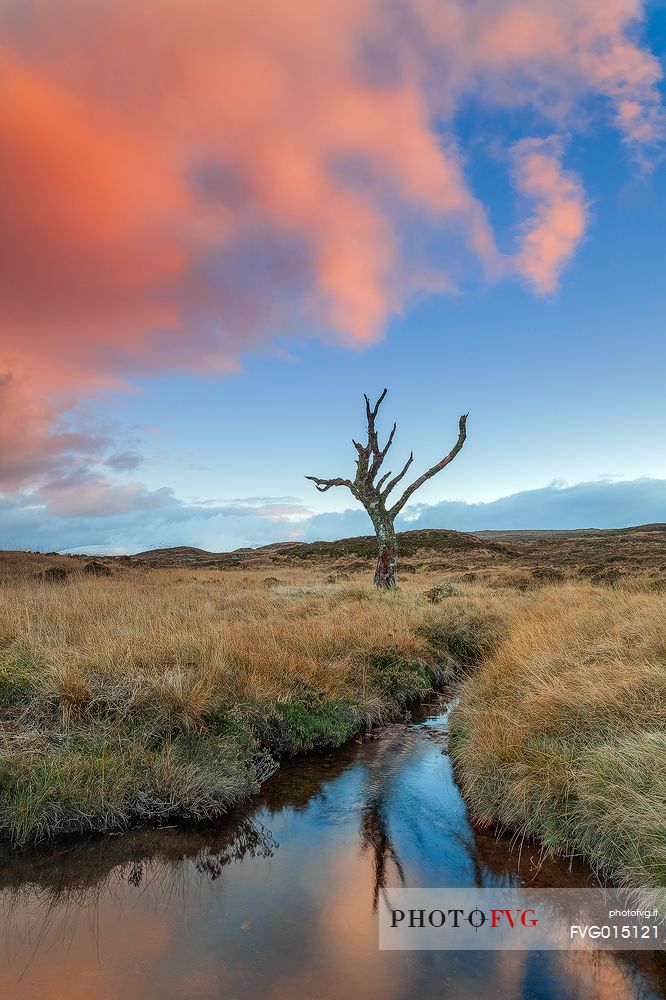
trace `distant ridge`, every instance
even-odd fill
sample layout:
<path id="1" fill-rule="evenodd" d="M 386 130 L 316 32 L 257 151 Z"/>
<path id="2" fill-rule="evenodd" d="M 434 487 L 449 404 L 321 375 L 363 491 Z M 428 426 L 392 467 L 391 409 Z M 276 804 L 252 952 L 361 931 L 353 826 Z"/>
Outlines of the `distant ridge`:
<path id="1" fill-rule="evenodd" d="M 401 532 L 398 537 L 399 575 L 429 571 L 441 573 L 443 579 L 525 587 L 536 581 L 553 583 L 567 579 L 586 579 L 592 582 L 611 584 L 631 580 L 666 588 L 666 523 L 653 523 L 616 529 L 554 529 L 498 530 L 467 533 L 443 529 L 426 529 Z M 321 569 L 331 581 L 345 578 L 352 574 L 371 573 L 377 549 L 375 536 L 367 535 L 330 541 L 325 540 L 310 542 L 282 541 L 255 548 L 245 547 L 218 553 L 193 546 L 162 547 L 121 556 L 94 556 L 95 561 L 102 561 L 117 574 L 142 569 L 264 570 L 271 580 L 280 569 Z M 91 556 L 7 551 L 0 553 L 0 582 L 16 575 L 32 577 L 51 567 L 61 566 L 74 573 L 81 571 Z"/>
<path id="2" fill-rule="evenodd" d="M 666 522 L 615 529 L 563 529 L 487 531 L 467 533 L 443 529 L 427 529 L 401 532 L 398 536 L 399 564 L 404 573 L 427 568 L 445 572 L 461 572 L 484 580 L 492 569 L 515 579 L 534 573 L 544 579 L 558 575 L 613 579 L 649 572 L 663 574 L 666 570 Z M 328 566 L 341 572 L 356 572 L 370 567 L 376 556 L 375 536 L 366 535 L 330 541 L 272 543 L 264 546 L 216 553 L 193 547 L 181 547 L 151 550 L 128 557 L 132 563 L 147 567 L 167 566 L 252 569 L 261 567 Z"/>
<path id="3" fill-rule="evenodd" d="M 220 562 L 253 562 L 272 555 L 286 560 L 311 561 L 334 559 L 346 556 L 371 557 L 375 555 L 377 543 L 374 536 L 366 535 L 330 541 L 300 542 L 294 541 L 273 543 L 255 548 L 241 548 L 227 552 L 211 552 L 195 547 L 182 546 L 149 550 L 137 553 L 129 557 L 133 561 L 154 565 L 186 563 L 204 565 Z M 490 539 L 485 539 L 475 534 L 439 529 L 423 529 L 398 533 L 399 551 L 403 558 L 421 551 L 484 550 L 510 555 L 510 549 Z"/>

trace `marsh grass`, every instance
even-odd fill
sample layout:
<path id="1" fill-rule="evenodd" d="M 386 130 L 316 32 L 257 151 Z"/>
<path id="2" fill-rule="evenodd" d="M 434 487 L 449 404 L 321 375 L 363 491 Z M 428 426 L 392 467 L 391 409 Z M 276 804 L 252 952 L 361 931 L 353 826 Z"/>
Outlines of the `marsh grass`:
<path id="1" fill-rule="evenodd" d="M 18 842 L 71 830 L 106 829 L 149 818 L 214 816 L 255 790 L 275 765 L 271 756 L 339 744 L 372 723 L 390 716 L 446 678 L 447 651 L 437 640 L 441 613 L 426 602 L 419 587 L 384 595 L 356 579 L 339 585 L 326 583 L 308 569 L 286 572 L 268 586 L 262 573 L 138 570 L 110 577 L 75 574 L 55 584 L 28 577 L 0 586 L 0 828 Z"/>
<path id="2" fill-rule="evenodd" d="M 584 854 L 615 882 L 632 887 L 666 886 L 666 596 L 638 589 L 597 589 L 587 586 L 547 587 L 508 620 L 504 641 L 461 686 L 459 705 L 452 715 L 452 752 L 463 791 L 474 813 L 483 823 L 496 823 L 536 838 L 553 851 Z"/>
<path id="3" fill-rule="evenodd" d="M 75 573 L 55 585 L 25 574 L 0 585 L 0 833 L 21 842 L 67 831 L 116 828 L 138 821 L 216 816 L 258 789 L 280 755 L 340 744 L 373 723 L 392 717 L 437 685 L 460 677 L 459 704 L 453 714 L 451 746 L 457 774 L 473 813 L 484 823 L 496 823 L 540 840 L 550 851 L 585 854 L 617 882 L 650 887 L 666 884 L 666 593 L 654 589 L 566 583 L 522 590 L 468 583 L 434 605 L 426 596 L 442 573 L 408 575 L 397 593 L 380 593 L 368 585 L 367 574 L 331 583 L 324 570 L 302 565 L 267 578 L 264 572 L 132 568 L 109 577 Z"/>

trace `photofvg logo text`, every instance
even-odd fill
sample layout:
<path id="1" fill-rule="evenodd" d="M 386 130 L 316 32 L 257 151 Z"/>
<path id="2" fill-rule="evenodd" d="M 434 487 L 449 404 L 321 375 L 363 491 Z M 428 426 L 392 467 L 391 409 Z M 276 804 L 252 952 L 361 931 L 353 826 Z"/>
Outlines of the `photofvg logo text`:
<path id="1" fill-rule="evenodd" d="M 666 925 L 663 921 L 666 905 L 638 908 L 635 902 L 641 892 L 598 889 L 528 889 L 517 888 L 479 889 L 388 889 L 380 909 L 379 930 L 379 947 L 386 950 L 574 950 L 592 948 L 608 950 L 653 950 L 666 948 Z"/>

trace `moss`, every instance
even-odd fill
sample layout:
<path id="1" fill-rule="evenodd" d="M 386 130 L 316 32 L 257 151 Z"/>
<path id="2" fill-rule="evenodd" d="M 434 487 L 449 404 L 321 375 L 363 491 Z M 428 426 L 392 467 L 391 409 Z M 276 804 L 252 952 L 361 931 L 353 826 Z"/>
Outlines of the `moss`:
<path id="1" fill-rule="evenodd" d="M 363 715 L 358 706 L 344 702 L 336 698 L 314 698 L 307 699 L 296 698 L 276 705 L 276 712 L 279 722 L 279 730 L 277 740 L 278 747 L 292 753 L 327 746 L 337 747 L 343 744 L 359 728 Z"/>

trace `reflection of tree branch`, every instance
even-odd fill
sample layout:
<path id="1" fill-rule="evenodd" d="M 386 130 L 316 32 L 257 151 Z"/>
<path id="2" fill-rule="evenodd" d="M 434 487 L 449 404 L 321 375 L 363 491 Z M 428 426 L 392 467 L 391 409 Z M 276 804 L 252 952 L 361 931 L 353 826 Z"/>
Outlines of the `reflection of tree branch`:
<path id="1" fill-rule="evenodd" d="M 362 849 L 372 852 L 373 858 L 374 879 L 373 892 L 373 912 L 376 912 L 380 893 L 384 896 L 386 889 L 387 865 L 389 861 L 393 862 L 397 871 L 402 885 L 405 885 L 405 876 L 402 864 L 392 842 L 385 813 L 383 800 L 381 796 L 376 796 L 368 800 L 362 812 L 361 831 Z"/>
<path id="2" fill-rule="evenodd" d="M 233 841 L 216 851 L 212 851 L 207 847 L 203 849 L 197 857 L 195 864 L 198 871 L 210 875 L 212 880 L 216 879 L 221 873 L 223 869 L 233 861 L 239 861 L 246 857 L 255 858 L 268 858 L 272 857 L 278 845 L 267 828 L 252 819 L 246 819 L 235 829 Z"/>
<path id="3" fill-rule="evenodd" d="M 0 874 L 0 925 L 16 927 L 17 939 L 31 940 L 32 948 L 20 976 L 25 974 L 37 953 L 57 928 L 60 938 L 73 940 L 77 926 L 86 917 L 97 935 L 96 911 L 103 896 L 122 899 L 128 885 L 141 893 L 164 901 L 191 888 L 185 865 L 189 860 L 198 873 L 217 879 L 227 865 L 245 858 L 271 858 L 278 846 L 270 831 L 250 815 L 245 814 L 212 828 L 201 825 L 189 831 L 183 828 L 164 830 L 149 827 L 132 831 L 123 837 L 99 841 L 98 850 L 91 850 L 91 843 L 81 842 L 71 848 L 53 845 L 46 851 L 29 850 L 13 859 L 14 865 L 6 865 Z"/>
<path id="4" fill-rule="evenodd" d="M 455 840 L 459 842 L 464 849 L 471 864 L 473 872 L 474 884 L 476 887 L 481 888 L 487 885 L 489 881 L 489 877 L 492 873 L 484 863 L 481 857 L 476 838 L 474 835 L 469 835 L 463 828 L 463 831 L 450 830 L 450 836 Z M 503 884 L 511 884 L 510 876 Z"/>
<path id="5" fill-rule="evenodd" d="M 396 780 L 404 765 L 404 757 L 409 757 L 414 751 L 414 747 L 404 738 L 404 732 L 400 731 L 380 746 L 366 765 L 365 773 L 366 799 L 362 812 L 360 833 L 362 850 L 371 853 L 373 864 L 373 912 L 376 912 L 380 895 L 386 899 L 388 867 L 392 861 L 402 885 L 406 884 L 405 871 L 393 843 L 388 824 L 388 807 L 396 784 Z"/>
<path id="6" fill-rule="evenodd" d="M 270 831 L 250 815 L 241 816 L 212 828 L 201 826 L 193 830 L 148 828 L 134 831 L 123 837 L 99 841 L 97 850 L 91 849 L 94 842 L 83 841 L 70 848 L 54 844 L 46 851 L 28 850 L 0 869 L 0 925 L 13 928 L 16 941 L 30 941 L 30 948 L 18 980 L 26 974 L 38 952 L 56 932 L 63 941 L 73 941 L 78 926 L 86 917 L 94 934 L 98 953 L 101 946 L 96 917 L 100 899 L 105 895 L 122 899 L 129 885 L 140 893 L 166 900 L 188 887 L 186 862 L 190 861 L 199 873 L 216 880 L 228 864 L 245 858 L 272 857 L 278 846 Z"/>

